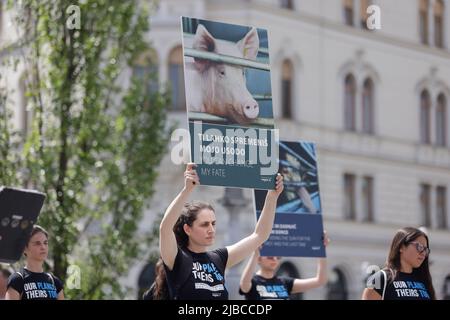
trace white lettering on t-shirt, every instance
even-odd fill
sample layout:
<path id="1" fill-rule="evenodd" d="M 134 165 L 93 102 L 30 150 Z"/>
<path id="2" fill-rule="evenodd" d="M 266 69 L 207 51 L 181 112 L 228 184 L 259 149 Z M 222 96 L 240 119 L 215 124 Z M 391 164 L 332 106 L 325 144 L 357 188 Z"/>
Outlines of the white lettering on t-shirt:
<path id="1" fill-rule="evenodd" d="M 192 273 L 195 281 L 202 281 L 195 283 L 195 289 L 205 289 L 211 291 L 216 291 L 225 290 L 223 284 L 219 284 L 214 286 L 209 285 L 219 281 L 223 281 L 223 277 L 216 267 L 213 263 L 205 263 L 193 262 Z"/>
<path id="2" fill-rule="evenodd" d="M 404 281 L 395 281 L 393 282 L 394 288 L 398 289 L 396 288 L 408 288 L 408 287 Z"/>
<path id="3" fill-rule="evenodd" d="M 418 291 L 415 289 L 397 289 L 395 290 L 396 292 L 398 297 L 418 297 L 419 295 Z"/>

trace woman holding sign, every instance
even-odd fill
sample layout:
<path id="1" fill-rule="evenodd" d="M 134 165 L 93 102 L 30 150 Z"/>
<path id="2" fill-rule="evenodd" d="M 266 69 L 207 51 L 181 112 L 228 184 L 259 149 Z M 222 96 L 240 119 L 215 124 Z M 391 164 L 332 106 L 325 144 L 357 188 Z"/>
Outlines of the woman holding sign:
<path id="1" fill-rule="evenodd" d="M 292 294 L 300 293 L 325 285 L 327 281 L 327 267 L 326 258 L 319 258 L 316 277 L 305 279 L 297 279 L 289 277 L 279 277 L 275 274 L 279 266 L 280 257 L 264 256 L 260 256 L 259 249 L 256 249 L 247 264 L 241 277 L 239 292 L 241 295 L 245 295 L 246 300 L 289 300 L 289 296 Z M 324 231 L 324 246 L 327 246 L 330 240 Z M 254 274 L 257 264 L 259 264 L 259 270 Z"/>
<path id="2" fill-rule="evenodd" d="M 63 285 L 60 279 L 49 273 L 44 273 L 43 266 L 48 254 L 48 232 L 40 226 L 34 225 L 24 251 L 26 258 L 26 266 L 19 271 L 12 274 L 9 279 L 7 287 L 6 300 L 64 300 Z"/>
<path id="3" fill-rule="evenodd" d="M 240 262 L 248 256 L 265 241 L 269 238 L 273 224 L 277 199 L 283 189 L 283 179 L 281 175 L 277 175 L 275 190 L 270 190 L 267 195 L 262 213 L 253 233 L 240 241 L 229 246 L 211 251 L 207 248 L 214 244 L 215 236 L 216 220 L 214 208 L 206 202 L 187 202 L 191 193 L 200 183 L 198 176 L 195 170 L 195 164 L 189 163 L 184 174 L 185 180 L 185 186 L 168 207 L 160 224 L 160 252 L 165 268 L 169 292 L 171 299 L 191 299 L 204 300 L 209 299 L 224 300 L 228 299 L 228 293 L 225 286 L 224 271 Z"/>
<path id="4" fill-rule="evenodd" d="M 429 255 L 430 251 L 428 237 L 424 232 L 418 229 L 410 227 L 406 227 L 397 231 L 392 241 L 386 265 L 386 267 L 373 275 L 367 282 L 371 284 L 364 290 L 362 300 L 436 300 L 435 293 L 429 268 Z"/>

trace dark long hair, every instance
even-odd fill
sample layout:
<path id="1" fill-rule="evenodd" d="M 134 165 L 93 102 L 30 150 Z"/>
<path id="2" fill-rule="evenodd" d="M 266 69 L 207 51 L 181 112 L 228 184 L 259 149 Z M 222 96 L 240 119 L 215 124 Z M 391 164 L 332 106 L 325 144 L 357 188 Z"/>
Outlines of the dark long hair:
<path id="1" fill-rule="evenodd" d="M 34 235 L 41 232 L 42 233 L 46 236 L 47 240 L 49 237 L 49 235 L 47 231 L 42 227 L 38 225 L 34 225 L 29 236 L 27 242 L 27 246 L 29 243 L 29 242 Z"/>
<path id="2" fill-rule="evenodd" d="M 166 276 L 164 268 L 164 264 L 162 258 L 160 257 L 156 263 L 155 266 L 155 279 L 153 291 L 153 300 L 160 300 L 167 299 L 169 295 L 166 284 Z"/>
<path id="3" fill-rule="evenodd" d="M 182 248 L 186 248 L 189 243 L 189 236 L 185 233 L 183 228 L 185 224 L 192 226 L 198 215 L 200 211 L 204 209 L 208 209 L 214 211 L 214 208 L 209 204 L 205 202 L 197 201 L 193 201 L 193 202 L 185 204 L 182 212 L 180 216 L 173 227 L 173 231 L 176 237 L 178 247 Z M 160 258 L 155 266 L 155 272 L 156 276 L 155 279 L 153 295 L 154 300 L 166 299 L 169 295 L 167 291 L 166 282 L 166 274 L 164 269 L 163 260 Z"/>
<path id="4" fill-rule="evenodd" d="M 412 242 L 416 239 L 421 236 L 425 237 L 427 242 L 427 246 L 429 247 L 429 240 L 427 235 L 422 231 L 416 228 L 410 227 L 404 227 L 406 228 L 399 229 L 395 235 L 392 241 L 387 261 L 385 266 L 392 272 L 392 279 L 396 278 L 401 268 L 400 253 L 400 248 L 407 245 Z M 434 287 L 433 287 L 431 275 L 429 269 L 429 256 L 427 255 L 423 262 L 418 268 L 414 268 L 413 272 L 419 277 L 424 280 L 426 286 L 430 294 L 432 300 L 436 299 Z"/>
<path id="5" fill-rule="evenodd" d="M 173 231 L 176 237 L 177 243 L 180 248 L 186 248 L 189 243 L 189 237 L 185 232 L 183 228 L 185 224 L 192 226 L 198 215 L 200 211 L 204 209 L 208 209 L 212 211 L 215 211 L 213 207 L 209 203 L 198 201 L 194 201 L 190 203 L 186 203 L 183 209 L 182 213 L 173 227 Z"/>

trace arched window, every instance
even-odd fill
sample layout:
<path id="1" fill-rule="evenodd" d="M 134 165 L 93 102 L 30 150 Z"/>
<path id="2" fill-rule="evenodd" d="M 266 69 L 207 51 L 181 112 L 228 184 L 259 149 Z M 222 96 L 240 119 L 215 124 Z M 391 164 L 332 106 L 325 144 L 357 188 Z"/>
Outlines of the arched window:
<path id="1" fill-rule="evenodd" d="M 290 262 L 283 262 L 280 266 L 277 272 L 277 276 L 284 276 L 294 278 L 300 278 L 300 274 L 296 267 Z M 303 298 L 303 293 L 299 293 L 297 294 L 291 294 L 290 297 L 291 300 L 302 300 Z"/>
<path id="2" fill-rule="evenodd" d="M 343 179 L 344 189 L 343 187 L 344 197 L 344 209 L 343 207 L 344 213 L 344 219 L 349 220 L 356 220 L 356 175 L 349 173 L 344 173 Z"/>
<path id="3" fill-rule="evenodd" d="M 447 187 L 445 186 L 437 186 L 436 189 L 436 215 L 437 219 L 436 220 L 437 228 L 446 230 L 448 226 L 447 225 Z"/>
<path id="4" fill-rule="evenodd" d="M 281 7 L 286 9 L 293 10 L 294 8 L 293 0 L 280 0 L 280 3 Z"/>
<path id="5" fill-rule="evenodd" d="M 169 80 L 171 85 L 172 95 L 172 107 L 171 105 L 172 110 L 186 110 L 185 92 L 184 81 L 183 60 L 182 47 L 178 46 L 172 50 L 169 55 Z"/>
<path id="6" fill-rule="evenodd" d="M 373 82 L 369 77 L 363 82 L 362 105 L 362 132 L 369 134 L 374 134 L 374 86 Z"/>
<path id="7" fill-rule="evenodd" d="M 436 0 L 436 1 L 434 5 L 434 36 L 435 46 L 441 48 L 445 47 L 444 46 L 444 14 L 445 10 L 444 3 L 442 0 Z"/>
<path id="8" fill-rule="evenodd" d="M 137 77 L 140 79 L 147 81 L 147 88 L 148 92 L 153 93 L 157 92 L 159 90 L 158 77 L 158 60 L 156 50 L 150 49 L 140 56 L 135 62 L 133 69 L 133 76 Z"/>
<path id="9" fill-rule="evenodd" d="M 328 283 L 327 284 L 327 300 L 347 300 L 348 298 L 347 280 L 343 272 L 339 268 L 335 267 L 330 274 Z"/>
<path id="10" fill-rule="evenodd" d="M 436 116 L 436 144 L 439 146 L 446 146 L 447 142 L 447 110 L 446 99 L 445 95 L 441 93 L 438 97 L 437 99 Z"/>
<path id="11" fill-rule="evenodd" d="M 420 0 L 419 5 L 419 23 L 420 39 L 422 44 L 428 44 L 428 16 L 429 0 Z"/>
<path id="12" fill-rule="evenodd" d="M 430 130 L 431 126 L 430 121 L 431 123 L 431 102 L 430 95 L 427 90 L 423 90 L 420 97 L 420 142 L 422 143 L 429 144 L 431 141 L 431 134 Z"/>
<path id="13" fill-rule="evenodd" d="M 420 186 L 420 201 L 421 213 L 422 225 L 426 227 L 431 227 L 431 185 L 424 183 L 423 182 Z"/>
<path id="14" fill-rule="evenodd" d="M 344 97 L 344 126 L 346 130 L 355 131 L 356 129 L 355 118 L 356 88 L 356 82 L 354 77 L 352 74 L 348 74 L 345 78 Z"/>
<path id="15" fill-rule="evenodd" d="M 450 300 L 450 274 L 448 275 L 447 275 L 444 281 L 443 295 L 443 299 L 446 300 Z"/>
<path id="16" fill-rule="evenodd" d="M 293 79 L 294 71 L 292 62 L 287 59 L 283 61 L 282 68 L 282 81 L 281 85 L 282 89 L 282 118 L 292 119 L 292 111 Z"/>
<path id="17" fill-rule="evenodd" d="M 155 279 L 155 263 L 149 263 L 144 266 L 144 267 L 141 272 L 138 279 L 138 295 L 137 299 L 141 301 L 144 292 L 149 289 L 151 285 Z"/>
<path id="18" fill-rule="evenodd" d="M 364 176 L 362 180 L 362 220 L 365 222 L 373 222 L 374 220 L 374 178 L 370 176 Z"/>
<path id="19" fill-rule="evenodd" d="M 344 21 L 346 25 L 352 26 L 354 25 L 353 20 L 354 11 L 353 7 L 354 5 L 353 0 L 343 0 L 343 7 Z"/>
<path id="20" fill-rule="evenodd" d="M 367 27 L 367 20 L 368 18 L 367 9 L 369 6 L 370 5 L 369 0 L 360 0 L 360 22 L 361 28 L 365 29 L 369 29 Z"/>

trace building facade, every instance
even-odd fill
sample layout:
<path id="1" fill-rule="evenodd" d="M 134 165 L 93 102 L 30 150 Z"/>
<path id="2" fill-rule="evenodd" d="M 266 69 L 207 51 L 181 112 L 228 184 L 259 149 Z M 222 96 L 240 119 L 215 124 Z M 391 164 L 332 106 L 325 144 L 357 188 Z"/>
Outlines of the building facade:
<path id="1" fill-rule="evenodd" d="M 368 265 L 384 265 L 392 237 L 397 229 L 404 226 L 426 227 L 431 245 L 431 270 L 438 298 L 450 297 L 450 113 L 450 1 L 446 0 L 347 0 L 161 0 L 151 18 L 151 30 L 148 35 L 154 49 L 151 54 L 157 62 L 160 86 L 169 83 L 173 91 L 169 118 L 183 128 L 187 126 L 186 122 L 181 41 L 180 15 L 259 27 L 268 29 L 274 113 L 281 139 L 313 141 L 317 143 L 324 225 L 332 240 L 327 250 L 329 274 L 329 285 L 307 292 L 302 297 L 306 299 L 360 299 L 365 283 Z M 251 191 L 202 186 L 192 198 L 208 200 L 217 208 L 217 246 L 227 245 L 253 231 L 255 220 Z M 141 228 L 150 228 L 156 216 L 162 212 L 182 187 L 184 166 L 171 163 L 170 150 L 161 164 L 157 190 Z M 310 258 L 283 258 L 280 272 L 294 276 L 310 277 L 315 275 L 317 260 Z M 21 78 L 18 72 L 11 80 L 17 85 L 18 108 L 15 120 L 26 131 L 27 111 L 21 109 Z M 381 30 L 368 30 L 366 23 L 371 14 L 365 11 L 371 4 L 381 8 Z M 245 264 L 240 264 L 227 274 L 230 297 L 238 300 L 237 286 L 240 272 Z M 124 282 L 138 287 L 138 280 L 148 270 L 143 263 L 134 267 Z M 7 36 L 4 31 L 6 19 L 0 15 L 0 45 Z"/>

